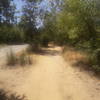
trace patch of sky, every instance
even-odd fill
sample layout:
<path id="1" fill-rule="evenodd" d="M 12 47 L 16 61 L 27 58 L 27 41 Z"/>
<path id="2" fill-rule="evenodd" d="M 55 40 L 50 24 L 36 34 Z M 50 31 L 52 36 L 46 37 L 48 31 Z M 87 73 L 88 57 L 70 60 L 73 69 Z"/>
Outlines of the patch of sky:
<path id="1" fill-rule="evenodd" d="M 16 6 L 16 14 L 15 15 L 17 16 L 17 20 L 19 23 L 22 13 L 22 8 L 24 4 L 25 6 L 25 2 L 22 0 L 14 0 L 14 2 Z M 38 8 L 43 10 L 46 11 L 46 10 L 50 11 L 50 5 L 49 4 L 50 0 L 43 0 L 38 6 Z M 37 27 L 41 27 L 43 24 L 42 20 L 38 17 L 37 17 L 36 21 L 37 19 Z"/>

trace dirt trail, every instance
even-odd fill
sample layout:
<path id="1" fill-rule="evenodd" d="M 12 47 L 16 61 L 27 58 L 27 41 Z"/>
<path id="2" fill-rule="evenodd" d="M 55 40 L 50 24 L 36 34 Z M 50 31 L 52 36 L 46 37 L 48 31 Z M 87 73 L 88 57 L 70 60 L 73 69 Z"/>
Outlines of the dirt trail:
<path id="1" fill-rule="evenodd" d="M 5 84 L 1 85 L 2 86 L 11 90 L 19 93 L 20 94 L 24 94 L 27 96 L 28 100 L 100 100 L 100 80 L 98 80 L 94 77 L 87 74 L 76 69 L 72 67 L 67 63 L 66 63 L 61 55 L 61 48 L 59 47 L 57 47 L 53 48 L 49 48 L 43 51 L 45 52 L 40 54 L 35 56 L 37 56 L 37 62 L 34 67 L 29 68 L 29 70 L 24 73 L 25 72 L 21 72 L 19 73 L 18 71 L 14 73 L 12 69 L 10 73 L 10 70 L 7 70 L 6 73 L 9 72 L 9 75 L 1 76 L 2 73 L 3 75 L 3 71 L 0 72 L 0 79 L 3 79 Z M 22 70 L 21 68 L 20 72 Z M 11 79 L 6 79 L 9 78 Z M 7 84 L 7 87 L 6 85 Z"/>

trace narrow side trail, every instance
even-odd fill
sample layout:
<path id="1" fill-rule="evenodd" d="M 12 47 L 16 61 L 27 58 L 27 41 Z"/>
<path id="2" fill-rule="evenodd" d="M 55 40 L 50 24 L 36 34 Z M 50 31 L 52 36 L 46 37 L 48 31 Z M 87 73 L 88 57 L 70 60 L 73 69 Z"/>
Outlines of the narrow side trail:
<path id="1" fill-rule="evenodd" d="M 7 85 L 11 90 L 11 86 L 13 85 L 12 89 L 19 93 L 20 94 L 24 94 L 27 96 L 28 100 L 100 100 L 100 80 L 97 80 L 96 78 L 78 70 L 69 65 L 69 63 L 64 61 L 63 57 L 61 55 L 61 49 L 60 47 L 57 47 L 53 48 L 49 48 L 44 50 L 44 52 L 37 55 L 37 60 L 36 64 L 31 67 L 26 76 L 26 73 L 25 76 L 23 74 L 23 79 L 21 78 L 18 79 L 17 76 L 12 75 L 16 79 L 12 79 L 12 78 L 13 77 L 9 75 L 11 81 L 11 82 L 8 80 L 9 81 Z M 18 81 L 22 82 L 20 83 L 22 84 L 17 85 Z M 17 81 L 13 81 L 16 80 L 17 78 Z M 20 77 L 19 75 L 18 77 Z M 6 78 L 7 80 L 7 77 Z"/>

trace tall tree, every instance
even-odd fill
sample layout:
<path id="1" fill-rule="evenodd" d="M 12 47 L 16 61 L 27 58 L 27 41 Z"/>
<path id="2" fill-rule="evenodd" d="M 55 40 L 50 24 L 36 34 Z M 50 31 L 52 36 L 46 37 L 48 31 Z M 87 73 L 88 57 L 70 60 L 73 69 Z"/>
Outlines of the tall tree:
<path id="1" fill-rule="evenodd" d="M 23 28 L 25 30 L 25 34 L 26 40 L 30 41 L 34 41 L 34 37 L 38 34 L 34 34 L 37 33 L 37 28 L 36 23 L 38 11 L 38 5 L 40 2 L 40 0 L 23 0 L 25 1 L 25 5 L 23 7 L 23 13 L 20 24 Z"/>
<path id="2" fill-rule="evenodd" d="M 43 26 L 44 32 L 42 33 L 44 37 L 43 41 L 44 39 L 44 43 L 46 41 L 50 42 L 51 41 L 55 41 L 56 39 L 57 30 L 56 26 L 57 22 L 56 24 L 57 20 L 57 15 L 58 13 L 61 9 L 60 10 L 61 6 L 61 2 L 62 4 L 61 0 L 51 0 L 47 2 L 48 7 L 44 10 L 43 8 L 44 12 L 43 11 L 42 15 Z"/>
<path id="3" fill-rule="evenodd" d="M 95 11 L 95 4 L 94 0 L 87 0 L 89 1 L 85 0 L 65 0 L 64 3 L 65 1 L 63 8 L 62 14 L 60 14 L 61 18 L 60 16 L 59 21 L 62 24 L 59 24 L 59 29 L 63 28 L 62 29 L 62 30 L 71 41 L 72 42 L 76 44 L 77 43 L 82 43 L 89 44 L 87 43 L 91 44 L 90 43 L 89 41 L 93 41 L 91 43 L 92 48 L 93 47 L 95 46 L 94 42 L 95 44 L 96 37 L 96 33 L 94 21 Z"/>
<path id="4" fill-rule="evenodd" d="M 15 8 L 16 8 L 13 2 L 13 0 L 0 0 L 0 24 L 1 22 L 4 23 L 2 22 L 7 23 L 13 23 L 14 21 Z"/>

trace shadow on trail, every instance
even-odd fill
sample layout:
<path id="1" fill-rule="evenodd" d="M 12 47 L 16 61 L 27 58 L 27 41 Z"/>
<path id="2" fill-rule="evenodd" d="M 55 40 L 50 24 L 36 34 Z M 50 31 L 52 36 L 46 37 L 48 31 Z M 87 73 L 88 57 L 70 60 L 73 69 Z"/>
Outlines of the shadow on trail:
<path id="1" fill-rule="evenodd" d="M 47 48 L 43 48 L 40 50 L 36 52 L 35 53 L 39 55 L 44 55 L 55 56 L 61 54 L 61 51 L 57 49 L 54 48 L 56 47 L 49 47 Z"/>
<path id="2" fill-rule="evenodd" d="M 50 50 L 44 49 L 46 50 L 42 50 L 37 54 L 44 55 L 48 55 L 55 56 L 61 53 L 60 51 L 56 50 Z"/>
<path id="3" fill-rule="evenodd" d="M 12 94 L 8 95 L 9 93 L 4 91 L 3 89 L 0 89 L 0 100 L 29 100 L 27 99 L 26 98 L 24 95 L 22 96 L 16 94 Z"/>

